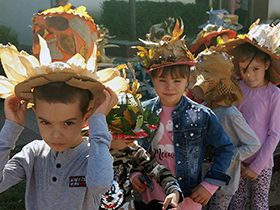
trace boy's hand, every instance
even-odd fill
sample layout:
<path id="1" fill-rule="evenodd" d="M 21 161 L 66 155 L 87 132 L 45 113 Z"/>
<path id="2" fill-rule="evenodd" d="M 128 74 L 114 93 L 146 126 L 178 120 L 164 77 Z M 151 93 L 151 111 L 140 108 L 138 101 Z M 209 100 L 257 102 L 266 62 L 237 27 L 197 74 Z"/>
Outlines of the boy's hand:
<path id="1" fill-rule="evenodd" d="M 147 187 L 148 189 L 148 184 L 145 183 L 145 184 L 141 182 L 140 177 L 141 179 L 141 175 L 137 175 L 133 178 L 132 183 L 132 185 L 135 190 L 140 193 L 142 193 Z"/>
<path id="2" fill-rule="evenodd" d="M 101 113 L 105 115 L 106 116 L 117 102 L 118 102 L 118 97 L 114 91 L 110 88 L 108 87 L 104 89 L 103 92 L 105 95 L 105 99 L 101 104 L 101 100 L 100 99 L 96 99 L 94 106 L 91 111 L 91 115 L 97 113 Z"/>
<path id="3" fill-rule="evenodd" d="M 200 184 L 194 188 L 192 192 L 192 195 L 190 197 L 193 201 L 202 205 L 206 205 L 212 196 L 212 194 L 201 185 Z"/>
<path id="4" fill-rule="evenodd" d="M 169 205 L 170 205 L 175 208 L 172 209 L 177 210 L 181 210 L 180 206 L 178 204 L 180 197 L 180 195 L 178 191 L 176 190 L 174 191 L 165 198 L 162 209 L 165 210 L 168 206 Z"/>
<path id="5" fill-rule="evenodd" d="M 244 168 L 241 173 L 241 176 L 248 178 L 253 181 L 254 180 L 258 177 L 258 174 L 253 171 L 249 166 L 248 166 Z"/>
<path id="6" fill-rule="evenodd" d="M 6 119 L 14 122 L 22 126 L 24 126 L 26 120 L 27 108 L 27 103 L 28 105 L 29 101 L 24 101 L 21 105 L 21 99 L 14 95 L 12 95 L 5 99 L 4 108 Z"/>

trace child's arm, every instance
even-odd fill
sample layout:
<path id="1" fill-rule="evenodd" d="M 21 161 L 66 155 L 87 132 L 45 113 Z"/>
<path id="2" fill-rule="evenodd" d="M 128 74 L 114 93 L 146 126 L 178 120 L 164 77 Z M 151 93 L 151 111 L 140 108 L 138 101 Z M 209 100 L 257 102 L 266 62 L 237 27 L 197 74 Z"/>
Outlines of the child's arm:
<path id="1" fill-rule="evenodd" d="M 230 176 L 225 173 L 230 165 L 234 150 L 233 145 L 230 139 L 217 118 L 212 111 L 209 111 L 209 117 L 207 127 L 207 132 L 205 138 L 206 144 L 211 145 L 211 150 L 214 154 L 213 163 L 210 170 L 207 173 L 204 179 L 204 181 L 217 186 L 222 186 L 227 184 L 230 180 Z"/>
<path id="2" fill-rule="evenodd" d="M 6 117 L 7 118 L 4 125 L 1 130 L 0 135 L 0 193 L 4 191 L 13 185 L 19 182 L 24 176 L 24 172 L 20 166 L 14 165 L 16 162 L 10 167 L 6 165 L 9 159 L 10 150 L 15 147 L 15 143 L 23 129 L 23 126 L 25 122 L 27 106 L 28 102 L 24 102 L 20 107 L 20 101 L 21 101 L 18 97 L 14 96 L 10 96 L 5 100 L 4 109 Z M 7 171 L 12 171 L 17 169 L 17 176 L 13 176 Z"/>
<path id="3" fill-rule="evenodd" d="M 193 201 L 202 205 L 206 205 L 210 199 L 212 195 L 209 191 L 200 184 L 194 188 L 190 197 Z"/>
<path id="4" fill-rule="evenodd" d="M 162 209 L 164 210 L 169 206 L 167 205 L 172 205 L 170 206 L 175 207 L 171 209 L 177 210 L 180 210 L 181 209 L 179 205 L 178 205 L 180 197 L 180 192 L 179 192 L 176 190 L 175 190 L 165 198 Z"/>
<path id="5" fill-rule="evenodd" d="M 137 148 L 137 152 L 133 153 L 133 168 L 138 170 L 142 172 L 143 174 L 147 174 L 150 178 L 155 179 L 156 179 L 158 184 L 162 187 L 163 190 L 166 195 L 169 195 L 176 191 L 179 192 L 179 197 L 176 197 L 176 193 L 169 197 L 176 198 L 174 199 L 169 199 L 166 201 L 169 205 L 168 201 L 172 201 L 172 203 L 175 203 L 183 200 L 183 195 L 178 182 L 177 181 L 177 180 L 170 170 L 168 170 L 165 166 L 158 164 L 156 160 L 150 156 L 150 155 L 145 149 L 138 145 L 133 146 Z M 134 181 L 134 186 L 136 185 L 140 178 L 139 176 L 135 176 L 133 180 L 132 185 Z M 146 187 L 145 184 L 144 185 L 140 185 L 140 190 Z"/>
<path id="6" fill-rule="evenodd" d="M 97 100 L 95 106 L 92 110 L 92 115 L 89 120 L 88 124 L 90 129 L 89 135 L 90 145 L 90 151 L 88 159 L 88 169 L 86 178 L 87 186 L 94 194 L 102 194 L 108 191 L 112 185 L 113 175 L 113 159 L 109 152 L 110 145 L 112 137 L 108 130 L 108 127 L 106 121 L 106 114 L 108 114 L 112 107 L 116 104 L 118 99 L 116 94 L 109 88 L 103 90 L 106 97 L 105 102 L 101 103 Z"/>
<path id="7" fill-rule="evenodd" d="M 269 116 L 270 116 L 269 122 L 268 125 L 264 125 L 264 126 L 268 126 L 267 133 L 267 137 L 262 144 L 260 149 L 258 152 L 258 154 L 254 160 L 249 166 L 251 170 L 258 174 L 262 173 L 261 172 L 264 168 L 265 164 L 267 164 L 270 158 L 272 158 L 273 153 L 275 150 L 279 142 L 280 136 L 280 110 L 279 112 L 280 106 L 280 94 L 278 91 L 278 94 L 273 95 L 271 103 L 270 112 Z M 269 112 L 269 107 L 267 111 Z"/>
<path id="8" fill-rule="evenodd" d="M 257 178 L 258 174 L 253 171 L 249 166 L 246 167 L 241 164 L 241 175 L 244 177 L 248 178 L 253 181 L 253 180 Z"/>
<path id="9" fill-rule="evenodd" d="M 232 158 L 232 161 L 242 161 L 247 158 L 251 156 L 257 151 L 259 150 L 261 145 L 259 140 L 255 133 L 254 132 L 240 113 L 240 115 L 232 115 L 229 120 L 229 129 L 228 129 L 230 133 L 227 134 L 230 136 L 236 136 L 236 141 L 234 149 L 234 154 Z M 230 135 L 232 131 L 233 135 Z"/>

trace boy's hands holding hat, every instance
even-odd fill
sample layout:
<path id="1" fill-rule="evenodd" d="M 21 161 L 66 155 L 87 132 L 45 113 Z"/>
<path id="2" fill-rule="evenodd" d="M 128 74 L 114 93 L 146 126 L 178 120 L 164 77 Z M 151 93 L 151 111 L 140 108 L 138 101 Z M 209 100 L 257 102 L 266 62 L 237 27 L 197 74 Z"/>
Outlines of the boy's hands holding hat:
<path id="1" fill-rule="evenodd" d="M 14 122 L 22 126 L 24 126 L 26 120 L 27 110 L 27 106 L 29 102 L 30 101 L 24 101 L 21 103 L 22 100 L 16 96 L 14 95 L 12 95 L 5 99 L 4 108 L 6 119 Z"/>
<path id="2" fill-rule="evenodd" d="M 106 88 L 102 90 L 105 95 L 105 99 L 102 103 L 100 99 L 96 99 L 94 106 L 91 111 L 91 115 L 97 113 L 101 113 L 105 115 L 106 116 L 117 102 L 118 102 L 118 98 L 116 93 L 109 87 Z"/>

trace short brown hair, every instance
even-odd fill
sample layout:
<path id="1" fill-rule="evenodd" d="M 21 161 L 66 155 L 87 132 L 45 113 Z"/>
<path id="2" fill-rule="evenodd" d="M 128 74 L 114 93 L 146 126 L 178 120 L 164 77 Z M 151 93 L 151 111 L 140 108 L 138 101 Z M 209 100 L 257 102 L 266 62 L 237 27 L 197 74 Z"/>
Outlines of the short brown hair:
<path id="1" fill-rule="evenodd" d="M 82 89 L 75 87 L 69 85 L 64 82 L 54 82 L 44 85 L 35 87 L 33 92 L 35 109 L 36 107 L 36 100 L 38 99 L 44 101 L 48 103 L 61 103 L 68 104 L 75 103 L 78 99 L 80 102 L 80 109 L 82 113 L 83 117 L 85 115 L 88 109 L 90 101 L 93 99 L 93 95 L 90 91 L 86 89 Z"/>
<path id="2" fill-rule="evenodd" d="M 151 71 L 151 78 L 162 77 L 164 78 L 165 77 L 169 74 L 171 75 L 172 79 L 179 78 L 184 78 L 188 79 L 190 74 L 190 67 L 187 65 L 171 65 L 173 66 L 168 66 Z M 160 75 L 159 74 L 159 73 L 162 68 L 162 71 Z"/>

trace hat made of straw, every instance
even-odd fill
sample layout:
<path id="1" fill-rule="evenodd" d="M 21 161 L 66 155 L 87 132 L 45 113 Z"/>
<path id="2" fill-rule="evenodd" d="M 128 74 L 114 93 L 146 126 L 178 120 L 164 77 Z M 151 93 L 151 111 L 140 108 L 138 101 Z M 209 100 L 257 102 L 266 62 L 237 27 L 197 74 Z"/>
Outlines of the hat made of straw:
<path id="1" fill-rule="evenodd" d="M 278 51 L 280 44 L 280 22 L 276 26 L 267 24 L 259 24 L 259 19 L 250 26 L 248 34 L 242 35 L 238 35 L 236 39 L 229 40 L 228 42 L 224 43 L 225 48 L 229 50 L 228 53 L 234 53 L 235 48 L 243 44 L 248 43 L 252 45 L 270 56 L 271 60 L 271 64 L 268 70 L 267 69 L 268 75 L 268 80 L 276 85 L 280 85 L 280 54 Z M 240 72 L 236 65 L 235 71 L 240 77 Z"/>
<path id="2" fill-rule="evenodd" d="M 39 86 L 54 82 L 63 81 L 69 85 L 83 89 L 88 89 L 94 96 L 94 100 L 91 102 L 89 107 L 93 107 L 95 99 L 100 98 L 102 101 L 105 97 L 102 90 L 107 86 L 111 87 L 115 92 L 126 91 L 128 87 L 127 81 L 123 78 L 119 76 L 120 74 L 117 69 L 108 68 L 97 72 L 96 69 L 96 51 L 97 47 L 95 43 L 94 51 L 86 63 L 85 60 L 79 53 L 69 59 L 66 63 L 62 62 L 52 62 L 48 46 L 45 40 L 39 35 L 40 49 L 39 60 L 35 57 L 23 51 L 19 52 L 14 45 L 4 45 L 0 44 L 0 56 L 3 67 L 7 77 L 0 76 L 0 88 L 1 90 L 0 97 L 5 98 L 11 95 L 16 94 L 21 100 L 28 100 L 33 104 L 33 94 L 32 92 L 33 88 Z"/>
<path id="3" fill-rule="evenodd" d="M 235 83 L 232 79 L 232 73 L 233 65 L 231 60 L 226 53 L 222 52 L 211 51 L 207 49 L 199 54 L 196 59 L 197 59 L 197 64 L 193 68 L 191 72 L 191 77 L 193 78 L 194 84 L 192 88 L 199 86 L 203 90 L 205 99 L 206 101 L 210 101 L 213 103 L 224 106 L 230 106 L 238 103 L 243 100 L 242 92 L 238 84 Z"/>

